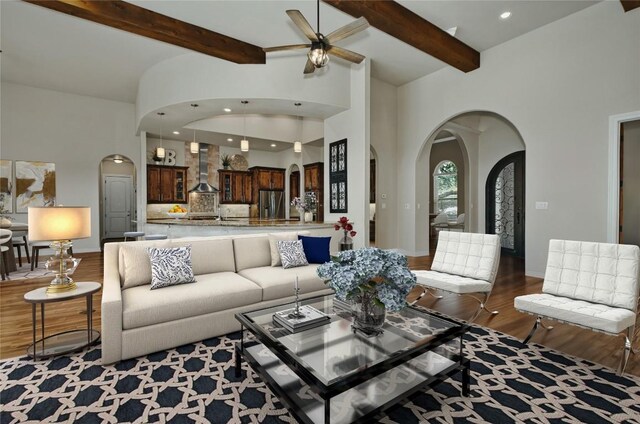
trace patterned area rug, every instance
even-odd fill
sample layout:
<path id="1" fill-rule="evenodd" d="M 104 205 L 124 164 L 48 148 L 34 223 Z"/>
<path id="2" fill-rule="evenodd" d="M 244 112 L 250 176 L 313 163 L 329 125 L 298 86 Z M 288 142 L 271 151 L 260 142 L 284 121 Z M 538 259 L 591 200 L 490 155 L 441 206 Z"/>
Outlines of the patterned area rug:
<path id="1" fill-rule="evenodd" d="M 125 423 L 168 422 L 188 423 L 294 423 L 295 419 L 245 363 L 243 377 L 234 378 L 233 348 L 241 333 L 220 337 L 104 367 L 100 365 L 100 348 L 93 348 L 87 352 L 34 363 L 24 358 L 8 360 L 0 363 L 0 422 L 4 424 L 23 422 Z M 516 339 L 488 329 L 474 326 L 466 337 L 466 350 L 472 359 L 472 398 L 460 397 L 460 376 L 440 384 L 433 389 L 417 393 L 401 404 L 389 410 L 381 423 L 452 423 L 475 422 L 504 423 L 518 422 L 537 423 L 604 423 L 613 422 L 640 423 L 640 379 L 627 375 L 619 377 L 611 370 L 599 365 L 567 356 L 537 345 L 524 349 Z"/>
<path id="2" fill-rule="evenodd" d="M 32 272 L 30 268 L 31 265 L 24 260 L 22 266 L 18 266 L 16 271 L 11 272 L 8 279 L 3 281 L 13 281 L 25 279 L 39 278 L 49 276 L 54 276 L 52 272 L 46 269 L 45 268 L 45 264 L 48 258 L 46 257 L 42 258 L 42 256 L 39 260 L 38 265 Z M 75 270 L 72 270 L 67 274 L 72 275 Z M 82 260 L 78 257 L 78 264 Z"/>

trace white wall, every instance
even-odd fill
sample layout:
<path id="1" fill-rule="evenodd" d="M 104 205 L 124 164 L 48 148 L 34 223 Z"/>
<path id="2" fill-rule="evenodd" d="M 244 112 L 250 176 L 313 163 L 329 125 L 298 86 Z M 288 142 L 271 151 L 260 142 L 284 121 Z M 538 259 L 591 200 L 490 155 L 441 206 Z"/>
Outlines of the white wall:
<path id="1" fill-rule="evenodd" d="M 91 206 L 92 238 L 74 241 L 74 251 L 99 251 L 99 170 L 101 160 L 108 155 L 121 154 L 128 157 L 135 163 L 136 169 L 141 170 L 140 139 L 135 136 L 135 106 L 131 104 L 58 92 L 3 82 L 1 101 L 2 115 L 0 152 L 3 160 L 36 160 L 56 163 L 56 190 L 57 204 Z M 17 221 L 27 222 L 27 214 L 14 214 Z M 138 187 L 141 186 L 138 172 Z M 138 196 L 138 205 L 142 204 Z"/>
<path id="2" fill-rule="evenodd" d="M 397 87 L 377 79 L 371 78 L 371 103 L 370 107 L 371 127 L 370 142 L 377 155 L 376 170 L 376 208 L 375 227 L 376 237 L 375 242 L 377 247 L 384 248 L 397 248 L 397 240 L 396 219 L 398 210 L 396 193 L 397 175 L 396 135 L 397 129 Z M 386 199 L 381 198 L 386 195 Z"/>
<path id="3" fill-rule="evenodd" d="M 342 216 L 347 216 L 354 224 L 354 230 L 358 232 L 354 240 L 354 248 L 360 248 L 368 244 L 369 234 L 369 196 L 370 124 L 370 62 L 368 58 L 359 65 L 353 65 L 351 69 L 350 84 L 350 109 L 325 120 L 324 132 L 325 136 L 324 163 L 328 165 L 324 166 L 324 197 L 325 211 L 324 218 L 325 222 L 335 222 Z M 348 173 L 347 190 L 347 213 L 330 213 L 329 156 L 329 144 L 343 139 L 347 138 L 347 169 Z"/>
<path id="4" fill-rule="evenodd" d="M 627 122 L 623 124 L 624 132 L 624 155 L 623 178 L 623 204 L 624 208 L 623 217 L 623 243 L 630 244 L 640 245 L 640 121 Z"/>
<path id="5" fill-rule="evenodd" d="M 401 248 L 409 252 L 416 252 L 416 215 L 415 170 L 416 158 L 430 135 L 450 118 L 469 111 L 489 111 L 502 115 L 518 129 L 527 147 L 526 198 L 526 274 L 543 276 L 549 238 L 558 238 L 601 241 L 606 240 L 607 192 L 607 152 L 608 116 L 640 109 L 640 65 L 638 43 L 640 36 L 640 12 L 624 13 L 618 2 L 602 2 L 584 10 L 483 52 L 479 69 L 466 74 L 449 67 L 400 87 L 398 91 L 398 156 L 399 160 L 398 181 L 399 203 L 409 205 L 409 210 L 401 209 L 398 217 Z M 549 201 L 549 210 L 534 210 L 535 201 Z"/>

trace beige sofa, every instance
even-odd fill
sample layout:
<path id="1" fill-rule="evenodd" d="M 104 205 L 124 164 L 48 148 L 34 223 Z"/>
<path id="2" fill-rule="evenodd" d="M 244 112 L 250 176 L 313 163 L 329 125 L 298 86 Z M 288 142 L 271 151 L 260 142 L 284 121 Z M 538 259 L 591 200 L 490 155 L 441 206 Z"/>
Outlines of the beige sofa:
<path id="1" fill-rule="evenodd" d="M 271 266 L 271 253 L 268 234 L 255 235 L 225 236 L 104 244 L 104 280 L 102 300 L 102 364 L 108 364 L 239 330 L 241 326 L 234 317 L 236 313 L 263 308 L 293 300 L 294 279 L 298 275 L 301 299 L 332 292 L 316 274 L 317 265 L 311 264 L 307 266 L 287 269 Z M 151 271 L 146 249 L 150 247 L 173 247 L 191 244 L 193 268 L 197 282 L 150 290 Z"/>

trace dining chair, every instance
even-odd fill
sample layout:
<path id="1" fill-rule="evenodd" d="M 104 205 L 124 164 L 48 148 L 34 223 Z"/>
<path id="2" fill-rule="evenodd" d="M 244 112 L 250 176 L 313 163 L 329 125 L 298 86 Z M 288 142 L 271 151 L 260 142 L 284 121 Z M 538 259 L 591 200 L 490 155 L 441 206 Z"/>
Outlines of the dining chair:
<path id="1" fill-rule="evenodd" d="M 13 234 L 11 230 L 4 229 L 0 229 L 0 249 L 2 260 L 2 265 L 0 268 L 1 279 L 4 280 L 8 278 L 8 274 L 7 267 L 8 257 L 7 252 L 9 251 L 9 247 L 7 246 L 8 242 L 12 239 L 12 234 Z"/>
<path id="2" fill-rule="evenodd" d="M 18 257 L 19 266 L 22 267 L 22 249 L 24 249 L 27 263 L 30 263 L 29 247 L 28 246 L 26 234 L 21 237 L 13 237 L 12 242 L 13 246 L 16 250 Z"/>

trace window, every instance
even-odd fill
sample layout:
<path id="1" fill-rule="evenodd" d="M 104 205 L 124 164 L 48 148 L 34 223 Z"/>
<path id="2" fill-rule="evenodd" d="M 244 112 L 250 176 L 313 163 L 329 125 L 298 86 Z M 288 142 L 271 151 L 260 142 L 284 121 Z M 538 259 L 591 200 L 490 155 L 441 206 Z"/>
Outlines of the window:
<path id="1" fill-rule="evenodd" d="M 457 212 L 458 186 L 457 174 L 458 174 L 456 165 L 450 161 L 442 161 L 436 168 L 434 174 L 434 194 L 435 212 L 440 213 L 444 212 L 451 218 L 457 218 Z"/>

